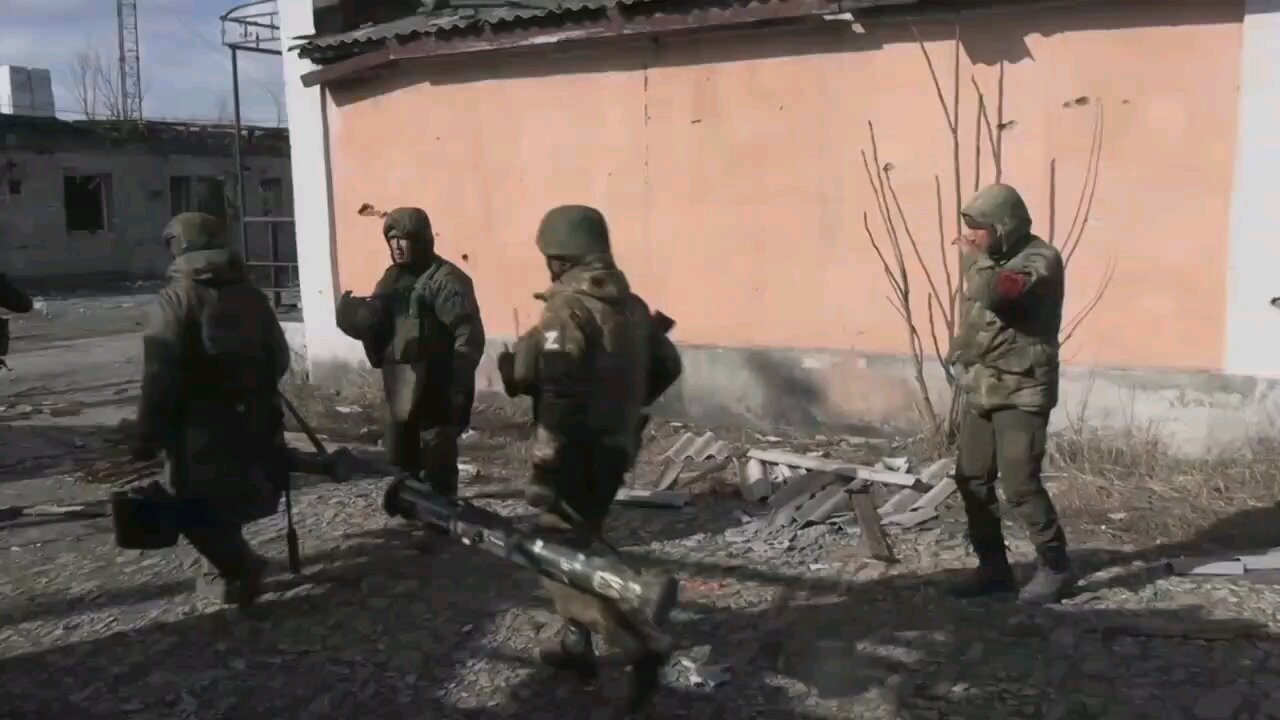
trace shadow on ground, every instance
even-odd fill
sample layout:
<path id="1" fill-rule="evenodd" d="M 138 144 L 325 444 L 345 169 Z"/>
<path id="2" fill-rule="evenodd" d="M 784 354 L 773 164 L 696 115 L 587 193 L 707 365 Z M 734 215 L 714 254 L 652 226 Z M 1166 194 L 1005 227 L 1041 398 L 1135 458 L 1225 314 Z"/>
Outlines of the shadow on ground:
<path id="1" fill-rule="evenodd" d="M 383 718 L 609 718 L 627 687 L 621 667 L 609 666 L 596 690 L 585 692 L 531 663 L 535 639 L 553 636 L 559 622 L 537 606 L 534 577 L 474 551 L 443 545 L 424 554 L 421 534 L 405 527 L 358 539 L 346 548 L 308 558 L 308 575 L 273 580 L 274 597 L 248 619 L 231 612 L 202 615 L 0 660 L 0 702 L 18 717 Z M 731 680 L 715 690 L 663 689 L 651 716 L 701 718 L 844 718 L 869 699 L 894 712 L 928 711 L 947 718 L 1035 717 L 1104 718 L 1110 696 L 1130 709 L 1127 718 L 1162 717 L 1165 708 L 1194 701 L 1204 689 L 1176 678 L 1238 672 L 1274 641 L 1227 643 L 1227 651 L 1170 639 L 1159 654 L 1168 667 L 1153 677 L 1121 629 L 1127 624 L 1194 617 L 1195 611 L 1031 610 L 1000 602 L 956 603 L 940 592 L 945 574 L 891 576 L 858 583 L 800 579 L 759 569 L 655 560 L 681 574 L 690 590 L 674 629 L 683 646 L 701 648 L 707 663 L 727 665 Z M 163 583 L 106 598 L 111 604 L 155 600 L 176 588 Z M 768 589 L 771 603 L 748 602 L 738 593 L 749 585 Z M 73 610 L 50 596 L 37 604 L 45 617 Z M 1051 696 L 1069 686 L 1073 693 L 1055 701 Z"/>

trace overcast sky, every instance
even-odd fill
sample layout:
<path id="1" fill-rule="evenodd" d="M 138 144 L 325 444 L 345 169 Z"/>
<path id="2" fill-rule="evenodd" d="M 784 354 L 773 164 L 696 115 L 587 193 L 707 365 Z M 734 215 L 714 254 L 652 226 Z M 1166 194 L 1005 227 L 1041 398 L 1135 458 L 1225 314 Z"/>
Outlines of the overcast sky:
<path id="1" fill-rule="evenodd" d="M 221 46 L 219 15 L 244 0 L 137 0 L 145 116 L 169 119 L 230 120 L 232 86 L 229 52 Z M 79 51 L 96 50 L 115 67 L 118 62 L 116 0 L 0 0 L 0 63 L 50 69 L 59 115 L 71 120 L 80 109 L 70 89 L 70 69 Z M 242 116 L 246 122 L 276 125 L 278 102 L 283 117 L 283 90 L 279 57 L 242 52 L 240 61 Z"/>

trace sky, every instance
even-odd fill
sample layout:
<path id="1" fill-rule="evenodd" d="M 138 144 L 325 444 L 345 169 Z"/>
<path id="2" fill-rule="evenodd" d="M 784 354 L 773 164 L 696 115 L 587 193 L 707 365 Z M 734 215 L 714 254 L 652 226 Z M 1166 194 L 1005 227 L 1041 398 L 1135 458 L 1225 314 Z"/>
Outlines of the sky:
<path id="1" fill-rule="evenodd" d="M 144 118 L 208 121 L 231 120 L 232 80 L 229 51 L 221 45 L 220 15 L 243 0 L 137 0 Z M 79 51 L 98 51 L 113 68 L 118 66 L 116 0 L 0 0 L 0 65 L 16 65 L 50 69 L 59 116 L 73 120 L 81 110 L 70 89 L 71 68 Z M 285 121 L 280 57 L 251 53 L 240 53 L 241 104 L 243 122 L 274 126 Z"/>

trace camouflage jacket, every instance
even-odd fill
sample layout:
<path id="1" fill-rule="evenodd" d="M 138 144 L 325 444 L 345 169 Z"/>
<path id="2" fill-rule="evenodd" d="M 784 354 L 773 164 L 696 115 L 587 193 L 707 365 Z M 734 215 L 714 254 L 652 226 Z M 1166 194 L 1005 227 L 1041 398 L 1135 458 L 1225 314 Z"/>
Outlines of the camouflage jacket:
<path id="1" fill-rule="evenodd" d="M 413 384 L 415 397 L 392 403 L 398 407 L 414 407 L 418 416 L 427 426 L 440 425 L 468 426 L 474 397 L 475 373 L 484 351 L 485 333 L 472 282 L 468 275 L 455 265 L 437 256 L 424 271 L 393 265 L 386 272 L 373 291 L 390 317 L 385 324 L 386 334 L 364 341 L 365 350 L 372 366 L 385 369 L 389 365 L 418 365 L 429 382 Z"/>
<path id="2" fill-rule="evenodd" d="M 534 396 L 537 427 L 534 448 L 534 464 L 552 464 L 565 444 L 580 441 L 597 442 L 624 450 L 632 460 L 638 450 L 637 429 L 648 398 L 651 363 L 679 357 L 662 332 L 656 331 L 647 304 L 631 291 L 624 274 L 610 266 L 588 265 L 571 269 L 539 296 L 545 303 L 539 323 L 518 339 L 514 351 L 511 385 L 518 392 Z M 667 375 L 678 376 L 679 367 Z"/>
<path id="3" fill-rule="evenodd" d="M 283 331 L 265 295 L 249 283 L 237 253 L 226 249 L 208 249 L 179 255 L 169 270 L 169 281 L 151 309 L 143 338 L 143 372 L 137 429 L 142 440 L 165 451 L 167 459 L 165 483 L 176 496 L 208 501 L 219 516 L 247 522 L 274 513 L 283 484 L 288 481 L 278 384 L 289 369 L 290 353 Z"/>
<path id="4" fill-rule="evenodd" d="M 1030 232 L 1031 217 L 1021 197 L 1010 186 L 993 185 L 978 193 L 962 212 L 982 224 L 996 227 L 996 244 L 986 253 L 967 253 L 962 263 L 963 295 L 956 335 L 949 356 L 968 406 L 979 413 L 1012 408 L 1045 414 L 1058 404 L 1059 338 L 1064 291 L 1064 267 L 1059 251 Z"/>

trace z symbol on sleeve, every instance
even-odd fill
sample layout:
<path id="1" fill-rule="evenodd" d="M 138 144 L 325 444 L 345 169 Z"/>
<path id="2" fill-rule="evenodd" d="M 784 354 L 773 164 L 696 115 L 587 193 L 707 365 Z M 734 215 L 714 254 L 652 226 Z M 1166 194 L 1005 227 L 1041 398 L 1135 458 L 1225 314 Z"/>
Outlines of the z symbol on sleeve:
<path id="1" fill-rule="evenodd" d="M 553 351 L 560 350 L 560 333 L 556 330 L 549 330 L 544 333 L 543 342 L 543 349 Z"/>

